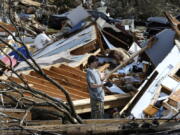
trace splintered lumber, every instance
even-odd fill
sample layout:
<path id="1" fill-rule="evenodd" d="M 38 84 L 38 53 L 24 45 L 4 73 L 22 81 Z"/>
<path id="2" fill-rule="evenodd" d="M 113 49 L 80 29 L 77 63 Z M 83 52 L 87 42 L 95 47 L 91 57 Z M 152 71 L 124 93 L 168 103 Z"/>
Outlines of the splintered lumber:
<path id="1" fill-rule="evenodd" d="M 97 42 L 98 41 L 93 41 L 80 47 L 75 49 L 70 52 L 72 55 L 79 55 L 87 53 L 96 49 L 97 47 L 96 48 Z"/>
<path id="2" fill-rule="evenodd" d="M 0 108 L 0 112 L 6 114 L 7 115 L 6 120 L 10 120 L 9 119 L 8 117 L 19 119 L 21 120 L 25 115 L 26 113 L 27 115 L 25 119 L 30 121 L 31 119 L 31 112 L 27 110 L 22 109 L 18 109 L 12 108 L 14 109 L 10 108 Z"/>
<path id="3" fill-rule="evenodd" d="M 81 81 L 86 82 L 86 78 L 85 77 L 78 74 L 76 74 L 72 72 L 67 71 L 66 69 L 54 67 L 51 67 L 50 70 L 59 74 L 65 75 L 71 77 L 72 78 L 76 78 L 76 79 Z"/>
<path id="4" fill-rule="evenodd" d="M 75 135 L 76 134 L 80 135 L 81 134 L 90 134 L 88 133 L 95 134 L 109 134 L 116 133 L 124 135 L 127 130 L 129 130 L 129 129 L 125 129 L 123 130 L 124 125 L 125 125 L 133 122 L 138 124 L 136 125 L 141 125 L 144 123 L 153 123 L 154 120 L 150 119 L 138 119 L 134 120 L 130 119 L 86 119 L 88 120 L 83 120 L 83 123 L 85 124 L 69 124 L 63 125 L 61 124 L 61 120 L 38 120 L 26 121 L 26 125 L 23 126 L 24 129 L 28 129 L 32 131 L 40 131 L 37 133 L 44 132 L 42 133 L 48 132 L 46 133 L 67 134 L 68 132 L 68 135 L 71 134 Z M 171 128 L 174 129 L 179 128 L 179 123 L 178 125 L 177 120 L 171 120 L 167 122 L 167 120 L 162 119 L 156 120 L 159 123 L 166 123 L 157 127 L 147 128 L 143 128 L 145 129 L 144 131 L 153 132 L 158 131 L 162 130 L 160 131 L 166 130 Z M 23 135 L 27 134 L 29 135 L 29 133 L 25 130 L 21 129 L 13 130 L 8 129 L 10 130 L 1 130 L 0 133 L 13 134 L 23 134 Z M 134 128 L 131 129 L 131 130 L 137 134 L 136 131 L 142 131 L 144 130 L 142 128 L 138 127 Z M 157 130 L 152 129 L 154 128 L 157 128 Z M 176 128 L 174 125 L 176 125 L 177 124 Z M 103 128 L 104 130 L 104 131 L 102 130 Z M 113 131 L 114 129 L 114 133 Z"/>
<path id="5" fill-rule="evenodd" d="M 41 4 L 38 2 L 31 0 L 20 0 L 21 3 L 28 6 L 33 6 L 40 7 Z"/>
<path id="6" fill-rule="evenodd" d="M 77 79 L 69 77 L 70 76 L 66 76 L 50 70 L 43 69 L 44 72 L 51 77 L 53 77 L 57 79 L 60 78 L 65 80 L 69 82 L 73 82 L 76 83 L 85 88 L 87 85 L 87 83 L 85 82 L 78 81 Z"/>
<path id="7" fill-rule="evenodd" d="M 44 85 L 37 82 L 32 82 L 30 81 L 27 83 L 32 84 L 32 88 L 39 90 L 43 92 L 44 92 L 50 96 L 62 99 L 63 100 L 67 99 L 66 98 L 64 94 L 57 88 L 52 85 L 53 86 L 48 86 L 48 84 Z M 70 96 L 71 96 L 73 100 L 81 99 L 86 98 L 81 95 L 78 95 L 78 92 L 74 91 L 73 92 L 73 88 L 72 90 L 71 88 L 66 90 L 69 92 L 70 92 Z M 18 83 L 22 83 L 20 79 L 13 77 L 11 79 L 16 82 Z"/>
<path id="8" fill-rule="evenodd" d="M 146 127 L 141 127 L 140 124 L 141 126 L 144 122 L 139 123 L 135 121 L 129 120 L 129 124 L 131 121 L 131 123 L 133 122 L 138 126 L 136 127 L 131 126 L 124 128 L 128 123 L 124 122 L 124 124 L 120 119 L 119 122 L 115 123 L 111 122 L 107 123 L 103 123 L 103 121 L 100 125 L 100 123 L 86 124 L 76 124 L 58 125 L 53 125 L 43 126 L 45 125 L 39 126 L 28 126 L 23 128 L 25 128 L 33 130 L 44 131 L 44 132 L 46 131 L 54 133 L 73 135 L 84 135 L 89 134 L 93 135 L 102 134 L 110 135 L 114 134 L 114 135 L 137 134 L 147 134 L 147 132 L 152 134 L 155 133 L 161 132 L 165 134 L 166 132 L 171 133 L 179 133 L 178 129 L 180 128 L 180 123 L 178 123 L 174 121 L 170 122 L 165 122 L 167 123 L 158 126 Z M 107 120 L 102 120 L 104 121 L 106 121 Z M 101 120 L 97 120 L 100 121 L 102 121 Z M 97 121 L 96 119 L 95 121 Z M 115 121 L 117 121 L 116 119 Z"/>
<path id="9" fill-rule="evenodd" d="M 114 124 L 112 123 L 116 124 L 114 123 L 124 124 L 130 122 L 132 122 L 132 119 L 120 118 L 122 119 L 84 119 L 83 122 L 85 124 L 112 124 L 110 123 Z M 152 122 L 155 120 L 153 119 L 136 119 L 133 121 L 139 123 L 146 122 Z M 169 122 L 176 122 L 176 120 L 172 119 L 171 120 L 167 119 L 158 119 L 156 120 L 160 123 L 168 122 L 166 121 L 169 120 Z"/>
<path id="10" fill-rule="evenodd" d="M 15 32 L 16 30 L 16 28 L 11 24 L 7 24 L 3 22 L 0 22 L 0 26 L 4 27 L 5 28 L 11 32 Z M 7 32 L 2 28 L 0 27 L 0 32 Z"/>
<path id="11" fill-rule="evenodd" d="M 118 94 L 114 95 L 111 95 L 105 96 L 104 104 L 104 108 L 107 109 L 108 109 L 112 108 L 117 107 L 121 108 L 125 106 L 132 97 L 131 95 L 125 94 Z M 74 100 L 72 101 L 74 105 L 75 109 L 78 115 L 79 114 L 86 113 L 91 111 L 90 100 L 89 98 L 85 98 L 87 99 L 82 99 Z M 41 109 L 45 109 L 53 111 L 56 111 L 54 110 L 55 108 L 48 106 L 38 106 L 37 108 Z"/>
<path id="12" fill-rule="evenodd" d="M 29 121 L 26 121 L 26 126 L 35 126 L 48 125 L 58 125 L 62 124 L 62 120 L 33 120 Z"/>
<path id="13" fill-rule="evenodd" d="M 107 79 L 115 72 L 119 69 L 125 66 L 138 55 L 142 53 L 146 50 L 152 47 L 153 44 L 154 46 L 154 44 L 157 40 L 157 39 L 153 37 L 154 38 L 151 38 L 146 46 L 137 52 L 133 54 L 130 58 L 126 60 L 121 64 L 111 71 L 105 78 L 105 80 L 109 80 Z"/>
<path id="14" fill-rule="evenodd" d="M 22 102 L 30 104 L 33 102 L 36 102 L 37 104 L 42 103 L 45 101 L 42 99 L 30 96 L 30 94 L 27 94 L 29 93 L 23 91 L 22 93 L 25 95 L 28 95 L 26 96 L 22 98 L 22 97 L 21 93 L 18 93 L 14 91 L 9 91 L 11 92 L 6 92 L 6 94 L 1 95 L 3 96 L 3 100 L 4 104 L 12 105 L 16 105 L 16 101 L 15 103 L 14 100 L 11 99 L 11 97 L 15 97 L 13 98 L 18 101 L 20 98 Z M 26 100 L 27 98 L 28 100 L 29 101 Z M 25 100 L 27 101 L 24 101 Z"/>
<path id="15" fill-rule="evenodd" d="M 107 63 L 102 66 L 98 67 L 98 71 L 101 72 L 105 71 L 110 65 L 111 64 Z"/>
<path id="16" fill-rule="evenodd" d="M 118 38 L 112 34 L 104 30 L 101 31 L 103 32 L 116 40 L 123 44 L 127 46 L 129 46 L 129 44 L 128 44 L 124 41 Z"/>
<path id="17" fill-rule="evenodd" d="M 72 98 L 72 100 L 79 100 L 89 98 L 89 93 L 87 89 L 86 74 L 80 70 L 75 68 L 70 67 L 65 65 L 60 65 L 59 67 L 55 66 L 51 66 L 45 69 L 42 69 L 47 75 L 53 79 L 58 83 L 69 93 Z M 50 96 L 53 97 L 61 99 L 64 101 L 66 101 L 66 97 L 64 93 L 54 85 L 48 81 L 42 76 L 38 73 L 34 71 L 30 71 L 29 73 L 25 73 L 25 74 L 22 73 L 20 74 L 21 76 L 24 80 L 26 82 L 33 88 L 37 90 L 41 91 Z M 10 82 L 11 81 L 14 81 L 18 83 L 23 84 L 23 83 L 19 78 L 15 77 L 9 77 Z"/>
<path id="18" fill-rule="evenodd" d="M 63 69 L 74 74 L 79 75 L 85 78 L 86 78 L 86 73 L 81 71 L 81 70 L 68 66 L 66 65 L 62 64 L 58 67 L 61 69 Z"/>
<path id="19" fill-rule="evenodd" d="M 105 96 L 104 103 L 104 109 L 107 109 L 115 107 L 124 107 L 127 103 L 127 102 L 133 97 L 128 94 L 118 94 L 116 95 L 111 95 Z M 74 105 L 77 113 L 79 114 L 89 112 L 91 111 L 90 103 L 90 99 L 88 98 L 89 99 L 85 99 L 74 101 L 73 102 Z"/>
<path id="20" fill-rule="evenodd" d="M 30 83 L 30 84 L 33 83 L 31 84 L 36 83 L 37 83 L 50 87 L 57 89 L 57 87 L 50 83 L 46 80 L 45 79 L 37 78 L 32 76 L 26 75 L 22 75 L 24 79 Z M 74 94 L 80 95 L 80 98 L 82 96 L 84 98 L 88 98 L 89 96 L 90 95 L 86 92 L 80 91 L 77 89 L 75 89 L 65 85 L 62 85 L 66 90 L 73 94 Z"/>
<path id="21" fill-rule="evenodd" d="M 0 43 L 0 47 L 3 48 L 7 46 L 3 43 Z"/>
<path id="22" fill-rule="evenodd" d="M 51 78 L 58 82 L 59 84 L 68 86 L 73 88 L 78 89 L 82 91 L 87 92 L 87 85 L 86 87 L 84 83 L 84 87 L 83 87 L 81 82 L 71 78 L 66 78 L 65 76 L 61 76 L 57 74 L 53 73 L 54 74 L 49 75 L 51 74 L 48 74 Z M 33 71 L 29 73 L 31 74 L 29 75 L 35 76 L 41 78 L 45 78 L 43 77 L 39 74 Z M 61 78 L 62 77 L 64 78 Z"/>
<path id="23" fill-rule="evenodd" d="M 178 103 L 180 103 L 180 89 L 174 92 L 170 95 L 168 103 L 173 106 L 176 107 L 178 107 Z"/>
<path id="24" fill-rule="evenodd" d="M 175 31 L 180 41 L 180 21 L 179 21 L 174 17 L 167 12 L 164 13 L 169 22 L 170 22 L 171 26 Z"/>
<path id="25" fill-rule="evenodd" d="M 97 41 L 102 52 L 103 52 L 104 54 L 105 50 L 101 37 L 102 38 L 100 31 L 98 28 L 98 25 L 97 24 L 95 25 L 97 37 Z"/>

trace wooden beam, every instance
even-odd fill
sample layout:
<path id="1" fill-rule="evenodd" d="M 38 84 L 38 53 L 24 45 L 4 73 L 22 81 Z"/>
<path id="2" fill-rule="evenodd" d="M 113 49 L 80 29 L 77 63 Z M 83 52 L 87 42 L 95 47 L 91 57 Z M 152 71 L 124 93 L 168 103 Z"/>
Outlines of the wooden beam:
<path id="1" fill-rule="evenodd" d="M 128 44 L 124 41 L 118 38 L 112 34 L 104 30 L 101 31 L 108 35 L 114 39 L 127 46 L 127 47 L 131 46 Z"/>
<path id="2" fill-rule="evenodd" d="M 60 74 L 73 78 L 75 78 L 80 81 L 86 82 L 86 78 L 82 76 L 79 74 L 75 74 L 66 70 L 67 69 L 59 68 L 52 66 L 50 69 L 50 71 L 56 72 L 56 73 Z"/>
<path id="3" fill-rule="evenodd" d="M 132 119 L 122 118 L 120 119 L 84 119 L 83 122 L 85 124 L 109 124 L 113 123 L 111 124 L 116 123 L 123 124 L 127 123 L 132 122 Z M 134 119 L 134 122 L 140 123 L 145 122 L 150 123 L 154 121 L 154 119 Z M 165 122 L 170 119 L 157 119 L 157 121 L 160 123 Z M 178 120 L 174 120 L 172 119 L 168 122 L 175 122 Z"/>
<path id="4" fill-rule="evenodd" d="M 51 83 L 44 79 L 38 78 L 32 76 L 26 75 L 22 75 L 24 79 L 25 78 L 29 83 L 34 84 L 35 83 L 39 84 L 52 88 L 57 89 L 57 87 Z M 70 87 L 62 85 L 64 89 L 66 89 L 69 93 L 77 95 L 84 98 L 89 98 L 89 94 L 87 92 L 79 91 L 78 89 L 74 89 Z"/>
<path id="5" fill-rule="evenodd" d="M 81 75 L 82 77 L 86 78 L 86 73 L 76 68 L 71 67 L 64 64 L 62 64 L 58 67 L 65 69 L 67 71 L 77 75 Z"/>
<path id="6" fill-rule="evenodd" d="M 66 99 L 63 93 L 60 92 L 60 90 L 58 91 L 50 87 L 49 87 L 39 84 L 32 83 L 33 85 L 34 86 L 30 86 L 35 89 L 43 92 L 49 95 L 50 96 L 62 99 L 63 100 L 65 100 Z M 10 77 L 10 79 L 17 83 L 21 83 L 23 82 L 19 79 L 14 77 Z"/>
<path id="7" fill-rule="evenodd" d="M 91 52 L 92 51 L 98 48 L 96 47 L 97 45 L 97 41 L 95 41 L 97 40 L 93 41 L 89 43 L 75 49 L 70 52 L 70 54 L 75 55 L 80 55 Z"/>
<path id="8" fill-rule="evenodd" d="M 97 24 L 95 25 L 97 38 L 97 42 L 99 46 L 99 47 L 104 54 L 105 50 L 105 49 L 103 45 L 102 41 L 101 37 L 102 39 L 102 36 L 97 26 Z"/>
<path id="9" fill-rule="evenodd" d="M 71 83 L 61 78 L 58 78 L 58 79 L 51 76 L 50 77 L 59 83 L 59 84 L 67 86 L 73 88 L 77 89 L 81 91 L 86 92 L 88 91 L 87 88 L 84 88 L 80 86 L 76 83 L 71 82 Z M 30 74 L 32 76 L 38 77 L 44 79 L 44 77 L 43 77 L 39 74 L 33 71 L 31 71 Z"/>
<path id="10" fill-rule="evenodd" d="M 22 109 L 18 109 L 12 108 L 14 109 L 10 108 L 0 108 L 0 112 L 1 112 L 8 115 L 8 116 L 19 119 L 21 120 L 27 112 L 27 118 L 26 116 L 25 120 L 31 120 L 31 112 L 27 110 Z M 8 121 L 8 118 L 7 119 Z"/>
<path id="11" fill-rule="evenodd" d="M 3 22 L 0 22 L 0 26 L 1 25 L 7 29 L 11 32 L 15 32 L 16 30 L 16 28 L 11 24 L 7 24 Z M 0 28 L 0 32 L 6 32 L 4 29 Z"/>
<path id="12" fill-rule="evenodd" d="M 20 0 L 21 3 L 28 6 L 33 6 L 40 7 L 41 3 L 31 0 Z"/>
<path id="13" fill-rule="evenodd" d="M 116 95 L 111 95 L 105 96 L 104 107 L 106 109 L 117 107 L 124 107 L 127 103 L 127 102 L 133 97 L 127 94 L 118 94 Z M 73 102 L 75 109 L 78 114 L 81 114 L 86 113 L 91 111 L 90 103 L 90 99 L 88 97 L 87 99 L 75 100 L 73 100 Z M 39 106 L 37 107 L 41 109 L 54 110 L 54 108 L 49 106 Z"/>
<path id="14" fill-rule="evenodd" d="M 40 125 L 38 126 L 47 125 L 58 125 L 62 124 L 62 121 L 60 120 L 33 120 L 29 121 L 26 121 L 26 126 L 34 126 L 32 125 L 37 126 Z"/>
<path id="15" fill-rule="evenodd" d="M 6 94 L 5 96 L 3 93 L 2 95 L 3 95 L 4 104 L 6 104 L 11 105 L 11 104 L 15 105 L 17 103 L 13 101 L 15 100 L 13 100 L 7 96 L 6 95 L 7 95 L 9 95 L 13 97 L 17 100 L 18 100 L 23 97 L 22 96 L 20 93 L 13 91 L 8 91 L 10 92 L 6 92 Z M 19 91 L 23 93 L 23 96 L 27 96 L 25 97 L 20 101 L 23 101 L 24 99 L 25 98 L 29 100 L 30 100 L 30 103 L 32 101 L 38 103 L 44 103 L 45 101 L 43 99 L 37 98 L 28 94 L 28 93 L 24 91 Z"/>
<path id="16" fill-rule="evenodd" d="M 98 66 L 98 71 L 101 72 L 105 71 L 110 65 L 111 64 L 107 63 L 103 65 L 99 67 Z"/>
<path id="17" fill-rule="evenodd" d="M 0 47 L 3 48 L 3 47 L 7 47 L 8 46 L 3 43 L 0 43 Z"/>
<path id="18" fill-rule="evenodd" d="M 32 88 L 39 90 L 44 92 L 50 96 L 60 98 L 64 100 L 66 99 L 64 93 L 60 90 L 54 86 L 51 85 L 47 83 L 48 84 L 44 85 L 38 82 L 34 82 L 27 79 L 27 77 L 23 78 L 30 84 L 32 84 Z M 83 94 L 73 89 L 69 88 L 70 89 L 65 89 L 69 92 L 70 96 L 74 99 L 73 100 L 83 99 L 88 97 L 90 97 L 86 95 L 86 97 L 81 95 Z M 18 83 L 22 83 L 23 82 L 19 79 L 14 77 L 11 77 L 12 80 Z"/>
<path id="19" fill-rule="evenodd" d="M 171 134 L 171 133 L 175 133 L 179 134 L 180 124 L 180 123 L 179 123 L 175 121 L 169 122 L 165 122 L 167 123 L 158 126 L 154 126 L 147 128 L 142 127 L 141 125 L 146 124 L 143 121 L 138 124 L 136 121 L 137 120 L 131 120 L 126 123 L 107 123 L 95 124 L 97 123 L 91 124 L 70 124 L 60 125 L 36 126 L 29 126 L 24 128 L 32 129 L 40 131 L 44 131 L 53 132 L 61 134 L 76 135 L 85 135 L 89 134 L 93 135 L 102 134 L 108 134 L 106 135 L 115 134 L 121 135 L 130 134 L 148 134 L 146 133 L 152 134 L 165 133 L 167 132 Z M 137 123 L 138 126 L 137 127 L 133 126 L 131 126 L 131 122 Z M 124 128 L 125 125 L 128 125 L 128 127 Z M 150 124 L 152 124 L 153 122 Z"/>
<path id="20" fill-rule="evenodd" d="M 71 78 L 71 77 L 56 73 L 57 72 L 46 70 L 47 69 L 43 69 L 43 70 L 46 74 L 50 76 L 58 79 L 59 78 L 63 79 L 71 83 L 73 82 L 83 87 L 87 87 L 87 82 L 82 82 L 75 79 L 77 78 Z"/>
<path id="21" fill-rule="evenodd" d="M 127 94 L 119 94 L 115 95 L 111 95 L 105 96 L 104 104 L 104 108 L 107 109 L 115 107 L 124 107 L 132 97 L 133 96 L 131 96 Z M 76 112 L 79 114 L 89 112 L 91 111 L 90 103 L 90 99 L 85 99 L 81 100 L 73 101 L 74 107 L 75 105 Z"/>
<path id="22" fill-rule="evenodd" d="M 170 23 L 173 30 L 175 30 L 176 33 L 180 41 L 180 21 L 179 21 L 174 17 L 167 12 L 166 12 L 164 13 L 166 17 Z"/>

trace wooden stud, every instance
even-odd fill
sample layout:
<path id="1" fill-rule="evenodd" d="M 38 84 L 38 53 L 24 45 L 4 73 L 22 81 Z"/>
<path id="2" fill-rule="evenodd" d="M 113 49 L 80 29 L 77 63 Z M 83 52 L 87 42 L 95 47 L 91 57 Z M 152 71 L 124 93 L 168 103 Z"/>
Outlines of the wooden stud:
<path id="1" fill-rule="evenodd" d="M 87 88 L 84 88 L 80 86 L 76 83 L 72 82 L 71 83 L 61 78 L 58 78 L 58 79 L 51 76 L 50 77 L 59 83 L 59 84 L 67 86 L 72 88 L 77 89 L 81 91 L 86 92 L 88 91 Z M 38 77 L 42 79 L 44 79 L 44 77 L 43 77 L 39 74 L 33 71 L 29 73 L 31 74 L 29 75 L 33 76 Z"/>
<path id="2" fill-rule="evenodd" d="M 37 78 L 32 76 L 26 75 L 21 75 L 28 81 L 34 83 L 39 83 L 39 84 L 47 86 L 53 88 L 57 89 L 57 87 L 46 80 L 45 79 Z M 65 89 L 70 93 L 78 95 L 81 97 L 82 96 L 84 98 L 89 98 L 89 94 L 87 92 L 83 92 L 76 89 L 70 88 L 72 87 L 64 86 L 62 87 Z"/>
<path id="3" fill-rule="evenodd" d="M 81 75 L 81 76 L 86 78 L 86 73 L 76 68 L 71 67 L 64 64 L 62 64 L 58 67 L 65 69 L 65 70 L 75 74 L 77 75 Z"/>
<path id="4" fill-rule="evenodd" d="M 54 67 L 52 66 L 50 69 L 50 70 L 59 74 L 60 74 L 73 78 L 75 78 L 80 81 L 86 82 L 86 78 L 80 75 L 81 74 L 78 75 L 71 72 L 64 70 L 66 69 Z"/>

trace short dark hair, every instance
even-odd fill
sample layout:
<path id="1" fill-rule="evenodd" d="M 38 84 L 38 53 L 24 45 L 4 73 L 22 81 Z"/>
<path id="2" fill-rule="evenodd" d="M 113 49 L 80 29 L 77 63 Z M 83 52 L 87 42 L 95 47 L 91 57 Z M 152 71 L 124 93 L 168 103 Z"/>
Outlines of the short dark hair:
<path id="1" fill-rule="evenodd" d="M 99 60 L 98 59 L 96 56 L 90 56 L 88 59 L 88 65 L 89 65 L 94 62 Z"/>

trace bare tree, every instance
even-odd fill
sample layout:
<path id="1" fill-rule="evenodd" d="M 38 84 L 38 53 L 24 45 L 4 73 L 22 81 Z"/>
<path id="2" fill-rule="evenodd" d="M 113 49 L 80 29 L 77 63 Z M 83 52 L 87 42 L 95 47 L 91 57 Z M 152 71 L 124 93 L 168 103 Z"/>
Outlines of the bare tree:
<path id="1" fill-rule="evenodd" d="M 52 106 L 56 111 L 51 113 L 52 114 L 62 119 L 66 119 L 68 122 L 73 123 L 82 123 L 82 121 L 80 117 L 76 114 L 71 98 L 69 94 L 61 85 L 51 78 L 45 74 L 38 64 L 36 62 L 31 56 L 27 47 L 23 42 L 19 31 L 15 22 L 11 15 L 12 13 L 11 6 L 9 6 L 9 17 L 17 32 L 18 38 L 17 38 L 7 29 L 2 25 L 0 25 L 0 28 L 4 29 L 8 34 L 12 36 L 14 40 L 26 49 L 30 58 L 30 62 L 18 51 L 4 40 L 3 38 L 0 38 L 0 41 L 13 51 L 15 51 L 20 57 L 24 59 L 27 64 L 36 72 L 42 76 L 48 81 L 58 88 L 59 90 L 63 92 L 66 98 L 67 102 L 67 103 L 58 100 L 54 98 L 47 95 L 47 94 L 32 88 L 29 85 L 24 79 L 24 78 L 17 73 L 13 68 L 11 63 L 9 66 L 4 66 L 2 63 L 0 66 L 1 67 L 9 71 L 11 71 L 11 76 L 5 74 L 9 79 L 12 75 L 16 75 L 22 82 L 22 84 L 18 84 L 12 80 L 11 79 L 5 80 L 1 80 L 1 84 L 0 85 L 4 86 L 4 90 L 0 92 L 2 94 L 7 97 L 13 102 L 18 105 L 21 105 L 23 108 L 31 110 L 36 109 L 36 106 L 39 104 L 34 101 L 31 101 L 28 97 L 24 97 L 24 92 L 28 92 L 29 93 L 35 97 L 44 101 L 48 106 Z M 20 96 L 19 97 L 18 99 L 9 93 L 13 91 Z M 4 55 L 8 57 L 10 61 L 11 61 L 10 57 L 0 48 L 0 50 Z M 19 124 L 23 124 L 24 120 L 23 118 Z M 50 113 L 48 110 L 45 110 L 45 112 Z M 9 1 L 9 5 L 10 3 L 12 1 Z"/>

